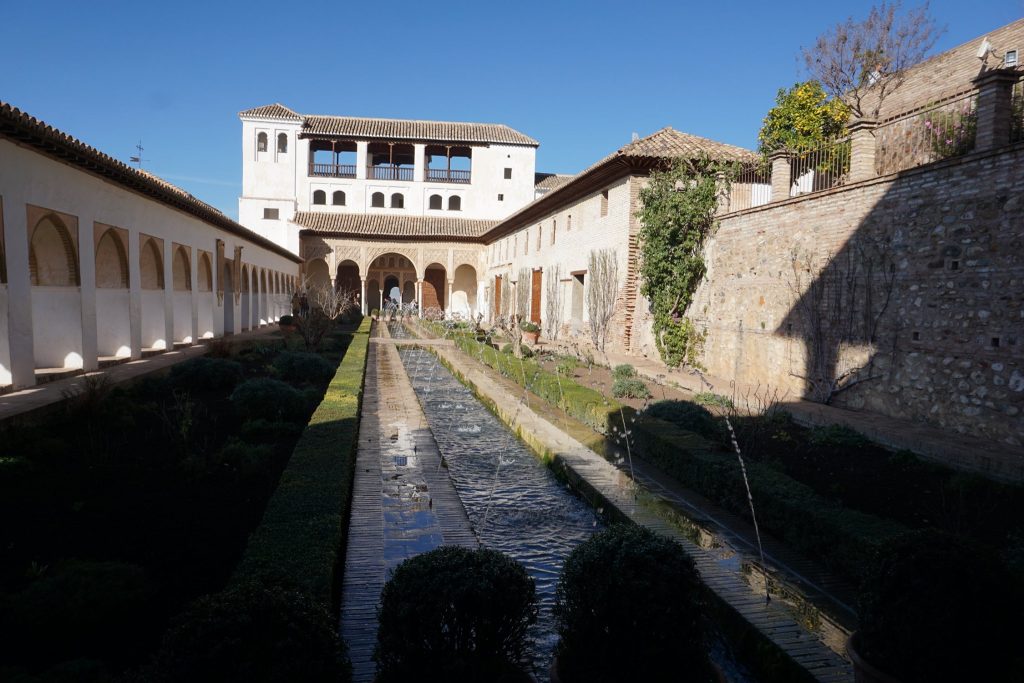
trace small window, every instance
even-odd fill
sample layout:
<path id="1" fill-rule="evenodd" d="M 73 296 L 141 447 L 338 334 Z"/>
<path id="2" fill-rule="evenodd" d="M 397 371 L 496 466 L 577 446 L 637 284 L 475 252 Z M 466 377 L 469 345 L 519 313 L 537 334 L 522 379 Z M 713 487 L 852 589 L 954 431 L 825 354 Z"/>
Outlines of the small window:
<path id="1" fill-rule="evenodd" d="M 557 228 L 557 220 L 553 218 L 552 224 L 552 228 L 550 242 L 553 246 L 555 244 Z"/>
<path id="2" fill-rule="evenodd" d="M 453 211 L 461 211 L 461 197 L 453 195 L 449 197 L 448 202 L 448 210 Z"/>
<path id="3" fill-rule="evenodd" d="M 500 202 L 504 201 L 504 194 L 499 193 L 497 197 L 497 200 Z"/>
<path id="4" fill-rule="evenodd" d="M 443 206 L 443 201 L 441 195 L 430 195 L 429 199 L 428 208 L 431 210 L 442 210 Z"/>
<path id="5" fill-rule="evenodd" d="M 264 132 L 260 132 L 257 136 L 257 152 L 266 152 L 268 147 L 268 135 Z"/>
<path id="6" fill-rule="evenodd" d="M 287 153 L 288 149 L 288 137 L 286 133 L 279 133 L 277 137 L 277 151 L 279 154 L 283 154 Z"/>
<path id="7" fill-rule="evenodd" d="M 313 194 L 313 205 L 326 205 L 326 192 L 323 190 L 316 190 Z"/>
<path id="8" fill-rule="evenodd" d="M 385 205 L 385 198 L 383 193 L 379 192 L 374 192 L 371 197 L 371 207 L 379 208 L 383 208 Z"/>
<path id="9" fill-rule="evenodd" d="M 912 334 L 912 340 L 915 341 L 920 341 L 920 332 L 916 331 L 915 330 Z"/>
<path id="10" fill-rule="evenodd" d="M 990 344 L 991 348 L 999 348 L 1000 346 L 1000 341 L 1001 341 L 999 337 L 992 337 L 990 341 Z"/>
<path id="11" fill-rule="evenodd" d="M 542 244 L 542 238 L 543 228 L 542 224 L 539 224 L 538 227 L 536 247 L 536 251 L 540 251 Z"/>
<path id="12" fill-rule="evenodd" d="M 951 271 L 955 271 L 959 269 L 959 261 L 957 260 L 951 260 L 949 263 L 949 268 Z"/>
<path id="13" fill-rule="evenodd" d="M 529 238 L 528 231 L 529 230 L 525 231 L 524 232 L 524 250 L 523 254 L 528 255 Z"/>
<path id="14" fill-rule="evenodd" d="M 1017 50 L 1007 50 L 1004 56 L 1004 67 L 1016 67 L 1018 63 L 1018 55 Z"/>
<path id="15" fill-rule="evenodd" d="M 332 199 L 332 204 L 338 206 L 346 206 L 346 197 L 344 191 L 337 191 L 333 192 Z"/>
<path id="16" fill-rule="evenodd" d="M 395 193 L 391 195 L 391 208 L 395 208 L 400 209 L 404 208 L 404 196 L 399 193 Z"/>
<path id="17" fill-rule="evenodd" d="M 275 208 L 263 208 L 263 218 L 269 220 L 279 220 L 279 209 Z"/>
<path id="18" fill-rule="evenodd" d="M 566 231 L 571 231 L 572 227 L 572 216 L 571 214 L 567 216 Z"/>
<path id="19" fill-rule="evenodd" d="M 512 178 L 512 169 L 507 167 L 505 168 L 504 169 L 504 179 L 508 180 Z"/>
<path id="20" fill-rule="evenodd" d="M 608 212 L 608 190 L 601 191 L 600 200 L 600 216 L 602 217 L 607 216 Z"/>

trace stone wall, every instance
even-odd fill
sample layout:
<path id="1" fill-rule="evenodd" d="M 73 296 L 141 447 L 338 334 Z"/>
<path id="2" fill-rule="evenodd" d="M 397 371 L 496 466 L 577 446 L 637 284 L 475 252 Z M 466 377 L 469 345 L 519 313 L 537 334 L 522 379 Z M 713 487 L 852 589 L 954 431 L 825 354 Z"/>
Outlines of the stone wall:
<path id="1" fill-rule="evenodd" d="M 835 404 L 922 422 L 1014 445 L 1024 442 L 1024 180 L 1024 144 L 978 154 L 726 216 L 707 246 L 708 273 L 688 314 L 709 333 L 702 360 L 711 375 L 756 384 L 768 384 L 793 397 L 806 394 L 815 354 L 831 353 L 839 372 L 870 362 L 865 381 L 836 397 Z M 823 301 L 824 321 L 834 328 L 847 323 L 858 327 L 851 342 L 834 349 L 837 330 L 815 335 L 806 314 L 813 286 L 844 281 L 855 283 L 840 303 Z M 868 334 L 868 319 L 877 319 L 877 329 Z M 846 277 L 856 265 L 859 277 Z"/>

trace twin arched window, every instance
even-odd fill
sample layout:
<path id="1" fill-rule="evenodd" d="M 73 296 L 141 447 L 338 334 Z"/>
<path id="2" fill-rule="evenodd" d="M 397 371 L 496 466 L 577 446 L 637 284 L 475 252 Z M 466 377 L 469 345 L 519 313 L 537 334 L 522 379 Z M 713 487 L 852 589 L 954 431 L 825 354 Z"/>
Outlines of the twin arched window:
<path id="1" fill-rule="evenodd" d="M 332 204 L 338 206 L 345 206 L 346 202 L 346 197 L 343 191 L 338 190 L 333 193 L 332 198 Z"/>
<path id="2" fill-rule="evenodd" d="M 326 192 L 322 190 L 315 190 L 313 193 L 313 205 L 326 205 Z"/>
<path id="3" fill-rule="evenodd" d="M 443 210 L 443 199 L 441 195 L 434 194 L 429 197 L 428 205 L 428 209 L 433 210 Z M 457 211 L 461 211 L 461 197 L 453 195 L 448 197 L 448 210 Z"/>

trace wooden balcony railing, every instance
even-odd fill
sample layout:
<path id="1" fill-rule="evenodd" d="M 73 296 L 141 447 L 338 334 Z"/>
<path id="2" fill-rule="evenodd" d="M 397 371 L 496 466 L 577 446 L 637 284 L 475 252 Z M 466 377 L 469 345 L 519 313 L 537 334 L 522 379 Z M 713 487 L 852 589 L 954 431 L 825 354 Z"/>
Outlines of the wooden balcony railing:
<path id="1" fill-rule="evenodd" d="M 309 176 L 322 177 L 349 178 L 356 178 L 356 166 L 352 164 L 309 163 Z"/>
<path id="2" fill-rule="evenodd" d="M 441 182 L 467 184 L 471 183 L 471 171 L 467 170 L 432 169 L 428 168 L 426 171 L 426 180 L 432 182 Z"/>
<path id="3" fill-rule="evenodd" d="M 388 180 L 411 181 L 414 179 L 414 169 L 410 167 L 384 166 L 367 166 L 367 179 Z"/>

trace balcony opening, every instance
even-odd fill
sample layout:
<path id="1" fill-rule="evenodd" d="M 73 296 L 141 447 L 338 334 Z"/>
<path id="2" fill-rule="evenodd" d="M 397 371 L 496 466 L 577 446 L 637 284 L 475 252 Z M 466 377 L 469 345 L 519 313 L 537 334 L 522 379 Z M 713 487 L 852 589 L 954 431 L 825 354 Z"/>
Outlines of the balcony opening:
<path id="1" fill-rule="evenodd" d="M 385 208 L 385 195 L 381 192 L 374 192 L 371 197 L 371 207 L 378 208 Z"/>
<path id="2" fill-rule="evenodd" d="M 453 211 L 461 211 L 461 197 L 453 195 L 449 197 L 448 202 L 448 210 Z"/>
<path id="3" fill-rule="evenodd" d="M 443 206 L 443 201 L 441 195 L 434 194 L 429 197 L 428 206 L 428 210 L 442 210 Z"/>
<path id="4" fill-rule="evenodd" d="M 355 141 L 333 140 L 310 140 L 310 149 L 309 176 L 318 177 L 356 178 L 356 145 Z"/>
<path id="5" fill-rule="evenodd" d="M 441 145 L 427 145 L 425 150 L 426 166 L 426 181 L 467 184 L 471 182 L 472 148 L 465 146 Z"/>
<path id="6" fill-rule="evenodd" d="M 414 148 L 412 144 L 375 142 L 368 145 L 367 156 L 367 179 L 411 181 L 414 179 Z"/>

